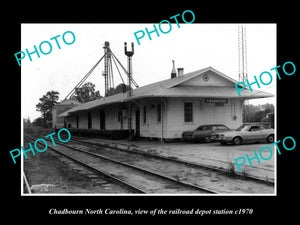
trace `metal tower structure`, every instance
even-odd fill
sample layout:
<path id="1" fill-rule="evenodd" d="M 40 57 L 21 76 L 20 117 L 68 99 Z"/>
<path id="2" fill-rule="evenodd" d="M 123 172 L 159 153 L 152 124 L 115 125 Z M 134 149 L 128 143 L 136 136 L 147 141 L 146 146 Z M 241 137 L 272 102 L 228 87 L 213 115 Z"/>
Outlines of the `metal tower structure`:
<path id="1" fill-rule="evenodd" d="M 246 26 L 242 25 L 241 25 L 239 26 L 238 27 L 238 53 L 239 81 L 245 83 L 248 78 L 247 65 L 247 51 L 246 32 Z M 249 114 L 247 106 L 249 105 L 249 101 L 247 100 L 245 100 L 243 106 L 243 107 L 245 114 L 245 118 L 244 116 L 245 121 L 242 122 L 249 122 Z"/>
<path id="2" fill-rule="evenodd" d="M 110 86 L 110 82 L 109 65 L 111 65 L 111 51 L 109 46 L 109 42 L 107 41 L 105 41 L 103 49 L 104 49 L 104 56 L 105 54 L 104 63 L 104 72 L 101 74 L 104 76 L 105 90 L 105 96 L 107 96 L 111 85 Z"/>
<path id="3" fill-rule="evenodd" d="M 105 41 L 103 48 L 104 50 L 104 54 L 97 62 L 88 72 L 77 84 L 68 94 L 65 98 L 66 99 L 70 98 L 71 99 L 74 95 L 77 89 L 81 87 L 81 86 L 91 74 L 103 59 L 104 59 L 104 70 L 102 73 L 103 77 L 104 75 L 105 92 L 105 96 L 111 95 L 115 93 L 110 93 L 114 88 L 114 80 L 112 62 L 113 61 L 116 68 L 118 72 L 123 84 L 125 85 L 124 79 L 123 78 L 118 67 L 118 65 L 120 66 L 128 78 L 130 87 L 133 86 L 130 84 L 132 84 L 136 87 L 138 87 L 138 85 L 135 81 L 132 76 L 132 71 L 131 58 L 133 54 L 133 43 L 132 46 L 132 51 L 127 51 L 126 49 L 126 44 L 125 47 L 125 54 L 127 53 L 129 58 L 128 59 L 128 71 L 125 68 L 111 50 L 110 45 L 108 41 Z M 129 91 L 129 96 L 132 92 L 132 89 L 130 93 Z"/>
<path id="4" fill-rule="evenodd" d="M 239 26 L 238 27 L 238 55 L 239 77 L 239 81 L 246 82 L 246 79 L 248 79 L 247 66 L 247 53 L 246 34 L 246 27 L 243 25 Z"/>

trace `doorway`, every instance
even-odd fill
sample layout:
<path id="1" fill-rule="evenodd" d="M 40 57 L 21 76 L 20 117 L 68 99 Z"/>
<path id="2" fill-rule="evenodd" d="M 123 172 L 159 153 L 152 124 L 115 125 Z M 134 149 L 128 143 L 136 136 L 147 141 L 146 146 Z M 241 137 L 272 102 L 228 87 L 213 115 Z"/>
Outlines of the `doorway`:
<path id="1" fill-rule="evenodd" d="M 136 125 L 136 129 L 134 130 L 136 130 L 135 134 L 137 138 L 138 137 L 140 136 L 140 112 L 138 107 L 136 110 L 135 120 L 136 119 L 135 123 Z"/>
<path id="2" fill-rule="evenodd" d="M 88 129 L 91 129 L 92 127 L 92 120 L 90 112 L 88 112 Z"/>
<path id="3" fill-rule="evenodd" d="M 105 130 L 105 112 L 102 110 L 100 110 L 100 130 Z"/>

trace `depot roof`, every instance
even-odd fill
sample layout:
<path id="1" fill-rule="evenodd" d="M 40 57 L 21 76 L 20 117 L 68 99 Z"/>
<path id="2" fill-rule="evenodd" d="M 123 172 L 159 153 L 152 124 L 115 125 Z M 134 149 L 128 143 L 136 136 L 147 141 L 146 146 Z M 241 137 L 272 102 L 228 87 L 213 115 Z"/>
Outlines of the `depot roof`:
<path id="1" fill-rule="evenodd" d="M 81 103 L 73 99 L 65 99 L 58 104 L 60 105 L 77 105 L 81 104 Z"/>
<path id="2" fill-rule="evenodd" d="M 127 93 L 122 93 L 106 97 L 78 105 L 67 111 L 58 116 L 67 116 L 73 113 L 81 111 L 89 110 L 97 107 L 115 103 L 126 102 L 132 100 L 144 98 L 155 97 L 195 97 L 202 98 L 200 97 L 223 98 L 232 98 L 251 99 L 260 98 L 273 97 L 273 95 L 265 92 L 254 90 L 252 92 L 246 88 L 242 91 L 242 97 L 239 96 L 235 87 L 234 84 L 239 82 L 218 71 L 211 67 L 209 67 L 199 70 L 180 76 L 174 78 L 161 81 L 157 82 L 134 89 L 131 97 L 129 99 Z M 226 85 L 210 85 L 208 82 L 207 85 L 189 85 L 190 81 L 208 72 L 211 72 L 220 79 L 225 81 Z"/>

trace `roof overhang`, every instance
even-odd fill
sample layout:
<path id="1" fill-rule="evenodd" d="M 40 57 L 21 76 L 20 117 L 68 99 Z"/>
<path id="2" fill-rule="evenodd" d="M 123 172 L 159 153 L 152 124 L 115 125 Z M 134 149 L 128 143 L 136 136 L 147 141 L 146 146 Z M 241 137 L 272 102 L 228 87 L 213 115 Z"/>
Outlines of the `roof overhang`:
<path id="1" fill-rule="evenodd" d="M 211 67 L 208 67 L 203 69 L 192 72 L 179 77 L 174 78 L 161 81 L 140 87 L 133 90 L 133 95 L 130 97 L 128 97 L 127 93 L 122 93 L 81 104 L 76 106 L 71 109 L 66 111 L 58 116 L 63 117 L 76 113 L 114 104 L 123 103 L 139 99 L 148 98 L 232 98 L 244 100 L 248 99 L 252 99 L 273 97 L 275 95 L 264 92 L 256 90 L 251 91 L 246 88 L 244 89 L 241 97 L 239 96 L 234 84 L 239 82 L 218 71 Z M 183 83 L 200 75 L 208 71 L 212 71 L 232 83 L 232 86 L 209 86 L 183 85 Z"/>

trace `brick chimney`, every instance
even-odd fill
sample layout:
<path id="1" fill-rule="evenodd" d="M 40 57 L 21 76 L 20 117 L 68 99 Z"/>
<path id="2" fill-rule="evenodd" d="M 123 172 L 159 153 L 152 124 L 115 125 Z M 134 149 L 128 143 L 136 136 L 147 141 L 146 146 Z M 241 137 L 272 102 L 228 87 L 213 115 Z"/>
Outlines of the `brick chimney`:
<path id="1" fill-rule="evenodd" d="M 177 68 L 178 74 L 178 76 L 182 76 L 184 73 L 184 68 Z"/>

